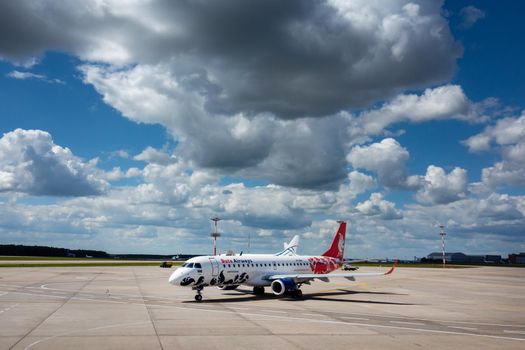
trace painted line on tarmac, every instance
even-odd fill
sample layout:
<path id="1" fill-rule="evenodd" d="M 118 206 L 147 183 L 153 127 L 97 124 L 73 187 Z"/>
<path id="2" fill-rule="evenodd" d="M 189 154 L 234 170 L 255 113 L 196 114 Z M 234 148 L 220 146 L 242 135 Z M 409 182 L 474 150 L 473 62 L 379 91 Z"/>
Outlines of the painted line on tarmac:
<path id="1" fill-rule="evenodd" d="M 63 289 L 53 288 L 47 287 L 48 285 L 53 283 L 47 283 L 49 284 L 44 284 L 39 287 L 24 287 L 26 288 L 37 289 L 41 289 L 53 291 L 72 292 L 76 292 L 86 294 L 93 294 L 95 297 L 97 294 L 96 292 L 92 292 L 86 291 L 86 292 L 70 289 Z M 180 300 L 181 301 L 186 299 L 177 298 L 179 299 L 173 298 L 169 298 L 157 296 L 149 295 L 143 295 L 142 298 L 163 299 L 169 302 L 172 301 L 176 300 Z M 129 294 L 113 293 L 109 293 L 120 297 L 141 298 L 141 297 L 141 296 L 137 294 Z M 100 291 L 100 295 L 102 295 L 102 291 L 101 293 Z M 59 282 L 54 282 L 57 283 Z M 142 300 L 144 299 L 139 299 Z"/>
<path id="2" fill-rule="evenodd" d="M 509 330 L 503 330 L 504 333 L 515 334 L 520 334 L 525 335 L 525 331 L 521 331 Z"/>
<path id="3" fill-rule="evenodd" d="M 358 317 L 353 317 L 341 316 L 343 317 L 339 317 L 344 319 L 359 320 L 363 320 L 368 321 L 371 319 Z"/>
<path id="4" fill-rule="evenodd" d="M 284 320 L 296 321 L 299 320 L 307 322 L 327 323 L 334 324 L 342 324 L 358 326 L 374 328 L 384 328 L 404 330 L 408 330 L 420 332 L 434 333 L 443 334 L 460 335 L 491 338 L 508 340 L 525 341 L 525 338 L 520 338 L 480 334 L 461 332 L 436 330 L 416 328 L 409 327 L 395 326 L 383 325 L 360 323 L 346 322 L 326 320 L 315 320 L 302 318 L 271 315 L 251 314 L 246 314 L 244 315 L 260 316 L 272 318 L 280 318 Z"/>
<path id="5" fill-rule="evenodd" d="M 447 326 L 448 328 L 459 329 L 472 331 L 476 331 L 478 330 L 477 328 L 469 327 L 453 326 Z"/>
<path id="6" fill-rule="evenodd" d="M 149 324 L 152 322 L 148 321 L 143 321 L 141 322 L 127 323 L 119 324 L 115 324 L 106 326 L 102 326 L 88 329 L 75 331 L 64 333 L 59 334 L 49 337 L 44 338 L 34 342 L 25 347 L 25 350 L 26 350 L 30 349 L 36 345 L 46 341 L 54 339 L 59 337 L 66 336 L 81 332 L 90 331 L 120 327 L 127 327 L 137 325 L 145 324 Z"/>
<path id="7" fill-rule="evenodd" d="M 274 310 L 264 310 L 265 312 L 280 313 L 284 314 L 288 313 L 286 311 Z"/>
<path id="8" fill-rule="evenodd" d="M 1 310 L 0 309 L 0 314 L 1 314 L 10 310 L 11 309 L 12 309 L 19 305 L 18 302 L 17 304 L 7 307 Z"/>
<path id="9" fill-rule="evenodd" d="M 391 318 L 404 320 L 415 321 L 427 321 L 445 323 L 453 323 L 466 324 L 488 326 L 508 327 L 515 328 L 513 327 L 521 328 L 525 328 L 525 324 L 523 325 L 509 324 L 485 323 L 469 321 L 460 321 L 446 320 L 432 319 L 418 318 L 414 318 L 399 316 L 393 316 L 378 314 L 370 314 L 352 313 L 351 315 L 361 316 L 365 316 L 383 318 Z"/>
<path id="10" fill-rule="evenodd" d="M 399 324 L 416 325 L 424 326 L 425 325 L 424 323 L 416 322 L 399 321 L 388 321 L 391 323 Z"/>
<path id="11" fill-rule="evenodd" d="M 497 339 L 517 341 L 525 341 L 525 338 L 519 338 L 507 336 L 500 336 L 462 332 L 458 331 L 449 331 L 426 329 L 400 326 L 360 323 L 331 320 L 308 319 L 308 318 L 264 314 L 256 313 L 240 312 L 242 315 L 286 320 L 293 321 L 299 321 L 319 323 L 338 324 L 350 325 L 373 328 L 381 328 L 405 330 L 420 332 L 443 334 L 459 335 Z M 148 304 L 150 306 L 164 307 L 185 310 L 189 310 L 231 314 L 233 312 L 225 310 L 205 309 L 193 307 L 183 307 L 170 305 Z M 92 299 L 74 297 L 70 299 L 114 303 L 136 305 L 144 305 L 144 304 L 116 301 Z M 65 298 L 65 297 L 32 293 L 16 292 L 12 293 L 21 294 L 36 295 L 61 298 Z M 274 312 L 287 313 L 283 311 L 265 310 L 268 312 Z"/>

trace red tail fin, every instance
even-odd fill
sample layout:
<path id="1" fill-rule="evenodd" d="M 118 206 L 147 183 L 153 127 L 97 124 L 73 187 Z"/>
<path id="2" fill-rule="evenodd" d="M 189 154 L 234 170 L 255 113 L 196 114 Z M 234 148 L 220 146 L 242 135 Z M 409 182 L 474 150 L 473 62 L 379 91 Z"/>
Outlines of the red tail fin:
<path id="1" fill-rule="evenodd" d="M 343 260 L 344 254 L 345 237 L 346 231 L 346 222 L 342 221 L 339 221 L 340 225 L 335 235 L 331 245 L 329 249 L 321 255 L 324 256 L 331 257 Z"/>

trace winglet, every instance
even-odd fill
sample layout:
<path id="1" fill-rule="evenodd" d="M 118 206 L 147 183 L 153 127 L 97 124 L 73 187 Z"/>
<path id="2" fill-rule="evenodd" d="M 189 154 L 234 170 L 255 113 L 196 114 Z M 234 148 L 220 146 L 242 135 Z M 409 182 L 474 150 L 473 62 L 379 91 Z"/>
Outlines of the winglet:
<path id="1" fill-rule="evenodd" d="M 387 275 L 391 274 L 394 270 L 398 263 L 398 260 L 396 260 L 393 265 L 389 271 L 384 274 Z"/>

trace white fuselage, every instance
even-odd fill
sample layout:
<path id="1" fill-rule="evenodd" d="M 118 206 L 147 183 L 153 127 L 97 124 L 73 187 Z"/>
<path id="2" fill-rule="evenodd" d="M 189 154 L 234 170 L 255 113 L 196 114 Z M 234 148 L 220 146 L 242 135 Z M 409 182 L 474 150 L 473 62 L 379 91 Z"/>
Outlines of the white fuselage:
<path id="1" fill-rule="evenodd" d="M 206 286 L 226 286 L 233 285 L 268 286 L 272 283 L 267 277 L 273 275 L 283 274 L 328 273 L 342 266 L 342 260 L 323 256 L 278 256 L 267 254 L 246 254 L 231 256 L 222 255 L 216 256 L 204 256 L 192 258 L 185 262 L 183 266 L 174 271 L 168 280 L 172 285 L 189 287 Z"/>

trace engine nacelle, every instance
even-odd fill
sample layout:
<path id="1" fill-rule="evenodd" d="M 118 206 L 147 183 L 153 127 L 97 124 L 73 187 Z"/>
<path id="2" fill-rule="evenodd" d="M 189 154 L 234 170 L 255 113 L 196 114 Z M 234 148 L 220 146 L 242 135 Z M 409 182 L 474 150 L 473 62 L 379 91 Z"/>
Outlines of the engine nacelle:
<path id="1" fill-rule="evenodd" d="M 271 284 L 271 289 L 273 293 L 274 294 L 279 296 L 284 294 L 286 292 L 294 291 L 298 288 L 297 287 L 296 283 L 291 279 L 276 279 L 278 280 L 274 280 Z"/>

